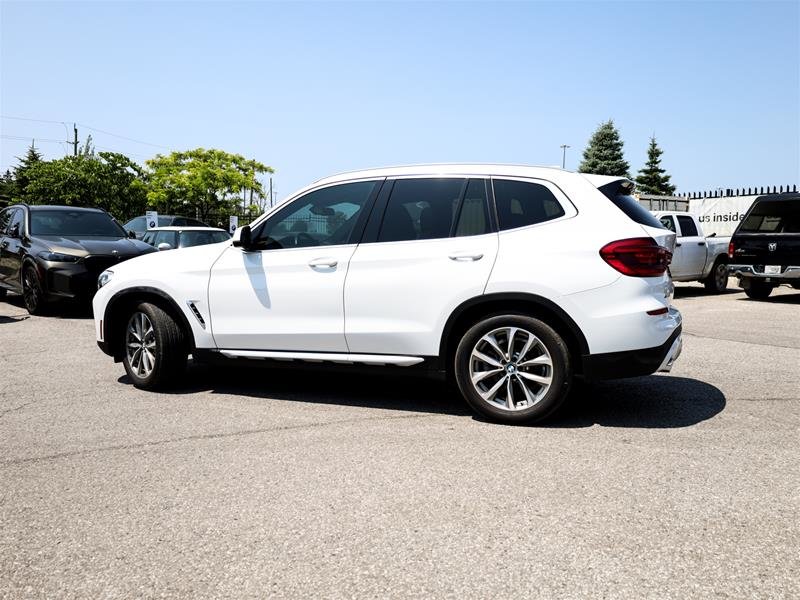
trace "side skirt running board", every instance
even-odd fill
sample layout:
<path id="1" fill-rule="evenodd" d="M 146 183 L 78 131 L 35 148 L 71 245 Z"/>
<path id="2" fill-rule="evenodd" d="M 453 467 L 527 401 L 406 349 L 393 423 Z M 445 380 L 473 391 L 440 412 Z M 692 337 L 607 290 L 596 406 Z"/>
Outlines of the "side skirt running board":
<path id="1" fill-rule="evenodd" d="M 422 357 L 393 355 L 367 354 L 337 353 L 298 352 L 276 351 L 240 350 L 220 349 L 219 353 L 229 358 L 267 359 L 292 361 L 297 360 L 309 362 L 329 362 L 345 364 L 392 365 L 404 367 L 415 365 L 424 361 Z"/>

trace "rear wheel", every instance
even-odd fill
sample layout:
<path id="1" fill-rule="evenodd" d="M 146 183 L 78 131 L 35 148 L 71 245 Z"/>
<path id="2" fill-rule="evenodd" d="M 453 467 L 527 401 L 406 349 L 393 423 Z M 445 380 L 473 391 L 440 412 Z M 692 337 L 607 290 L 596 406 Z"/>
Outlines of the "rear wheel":
<path id="1" fill-rule="evenodd" d="M 0 288 L 0 299 L 4 299 L 7 294 L 7 290 L 4 288 Z"/>
<path id="2" fill-rule="evenodd" d="M 720 257 L 715 263 L 710 273 L 703 282 L 707 291 L 718 294 L 726 291 L 728 282 L 728 268 L 727 261 Z"/>
<path id="3" fill-rule="evenodd" d="M 185 369 L 188 353 L 183 332 L 171 316 L 156 305 L 148 303 L 142 303 L 133 310 L 128 319 L 123 337 L 124 349 L 123 363 L 127 373 L 136 387 L 143 389 L 157 389 L 177 380 Z"/>
<path id="4" fill-rule="evenodd" d="M 23 267 L 22 284 L 23 300 L 26 308 L 31 315 L 38 315 L 43 312 L 44 300 L 44 295 L 37 271 L 32 264 L 28 264 Z"/>
<path id="5" fill-rule="evenodd" d="M 455 362 L 456 381 L 464 398 L 475 411 L 492 420 L 503 423 L 529 423 L 542 420 L 551 415 L 566 399 L 572 380 L 572 368 L 568 349 L 564 341 L 550 326 L 539 320 L 519 315 L 510 314 L 488 318 L 475 325 L 465 333 L 456 351 Z"/>
<path id="6" fill-rule="evenodd" d="M 760 281 L 752 280 L 743 288 L 747 296 L 752 299 L 760 300 L 768 298 L 775 287 Z"/>

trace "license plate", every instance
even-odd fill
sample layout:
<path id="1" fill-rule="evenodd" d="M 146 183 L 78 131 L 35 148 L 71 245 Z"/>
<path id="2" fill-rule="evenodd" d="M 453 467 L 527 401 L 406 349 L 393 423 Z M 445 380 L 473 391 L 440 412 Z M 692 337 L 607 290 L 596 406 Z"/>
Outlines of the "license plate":
<path id="1" fill-rule="evenodd" d="M 773 275 L 774 274 L 780 274 L 781 272 L 781 266 L 779 265 L 765 265 L 764 269 L 764 273 Z"/>

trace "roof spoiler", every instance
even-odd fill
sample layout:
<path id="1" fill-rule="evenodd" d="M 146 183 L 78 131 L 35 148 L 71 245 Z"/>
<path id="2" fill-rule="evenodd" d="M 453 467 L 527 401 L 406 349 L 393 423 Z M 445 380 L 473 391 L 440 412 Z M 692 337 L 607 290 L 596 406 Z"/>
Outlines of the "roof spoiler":
<path id="1" fill-rule="evenodd" d="M 583 174 L 583 176 L 608 198 L 611 199 L 618 195 L 630 195 L 634 193 L 635 183 L 629 179 L 623 177 L 589 174 Z"/>

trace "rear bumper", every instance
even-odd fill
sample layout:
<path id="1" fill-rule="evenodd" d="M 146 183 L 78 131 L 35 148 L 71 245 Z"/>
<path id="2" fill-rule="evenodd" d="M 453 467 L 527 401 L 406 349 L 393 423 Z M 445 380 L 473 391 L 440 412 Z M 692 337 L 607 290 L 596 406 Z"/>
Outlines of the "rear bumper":
<path id="1" fill-rule="evenodd" d="M 758 271 L 754 265 L 729 265 L 728 269 L 729 274 L 741 278 L 756 278 L 770 281 L 774 280 L 778 281 L 791 280 L 800 280 L 800 266 L 786 266 L 780 274 L 767 274 Z"/>
<path id="2" fill-rule="evenodd" d="M 583 356 L 583 369 L 584 377 L 589 380 L 599 380 L 634 377 L 648 375 L 658 371 L 669 371 L 682 350 L 682 326 L 679 325 L 666 341 L 660 346 L 636 350 L 587 355 Z"/>

